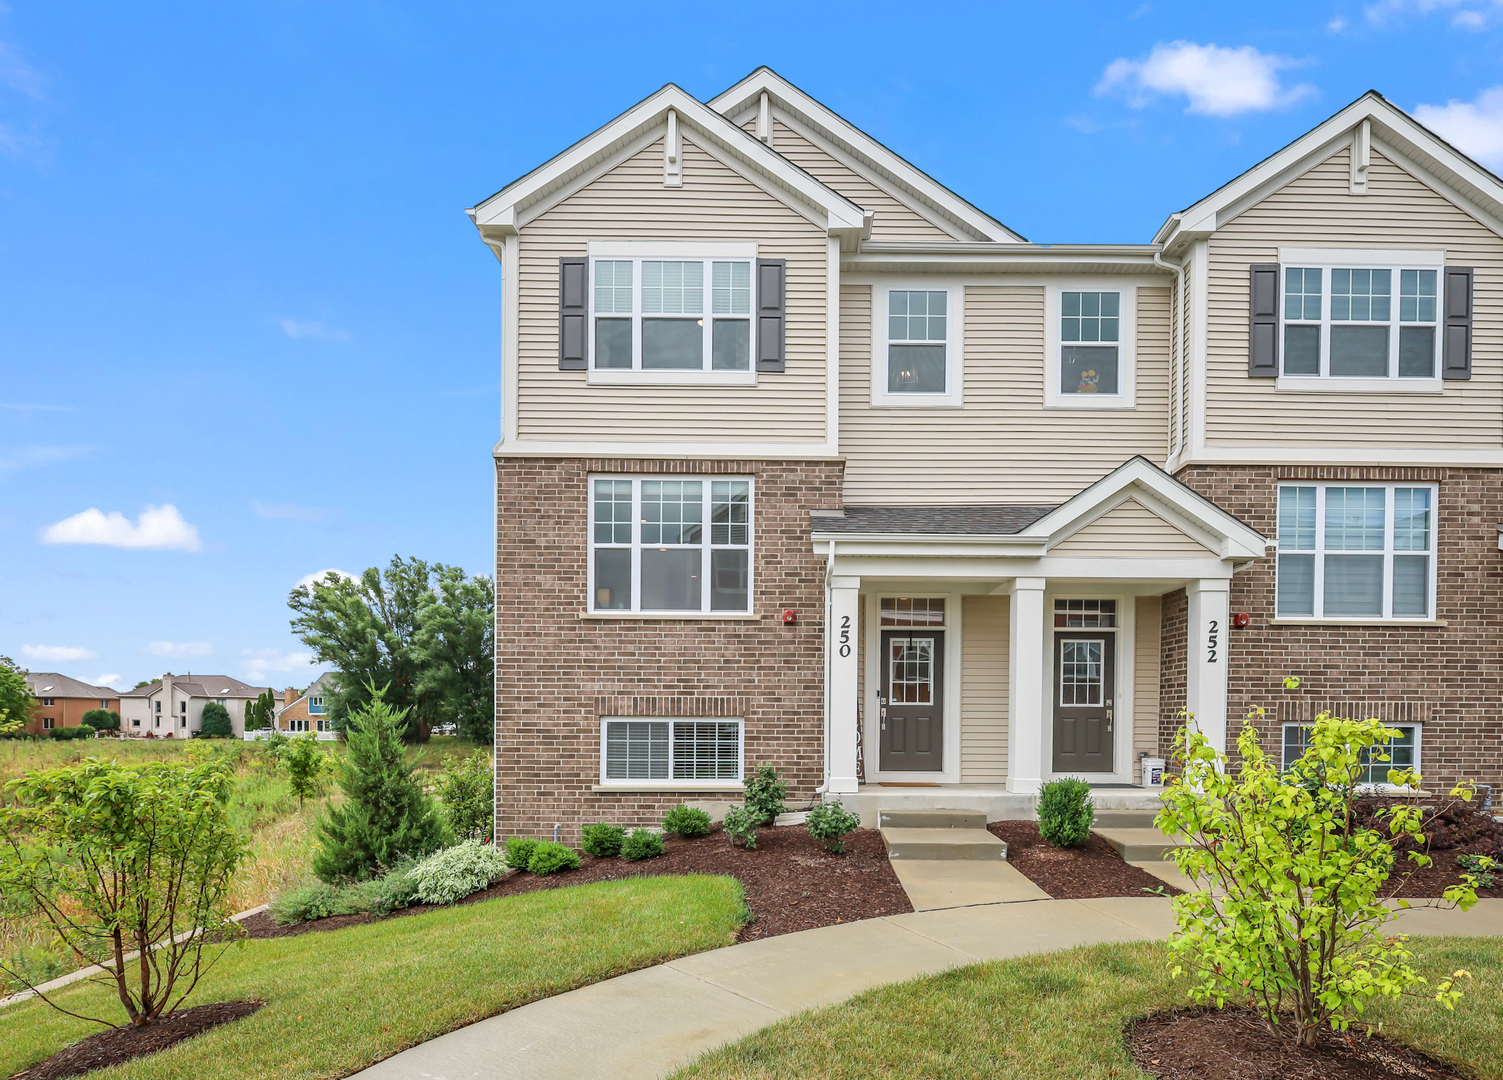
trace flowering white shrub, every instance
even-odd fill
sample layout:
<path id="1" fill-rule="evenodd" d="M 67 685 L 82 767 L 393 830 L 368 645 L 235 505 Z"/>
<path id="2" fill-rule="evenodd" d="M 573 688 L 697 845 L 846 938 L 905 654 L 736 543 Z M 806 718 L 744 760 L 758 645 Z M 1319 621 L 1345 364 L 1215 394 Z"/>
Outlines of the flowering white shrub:
<path id="1" fill-rule="evenodd" d="M 492 845 L 469 840 L 443 850 L 425 859 L 408 872 L 411 880 L 416 886 L 418 900 L 432 904 L 448 904 L 483 889 L 507 871 L 506 854 Z"/>

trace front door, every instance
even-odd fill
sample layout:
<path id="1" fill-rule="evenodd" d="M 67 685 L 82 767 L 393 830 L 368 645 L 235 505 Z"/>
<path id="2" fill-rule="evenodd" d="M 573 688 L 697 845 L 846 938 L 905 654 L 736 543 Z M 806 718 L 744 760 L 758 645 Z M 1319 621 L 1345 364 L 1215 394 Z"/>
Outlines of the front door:
<path id="1" fill-rule="evenodd" d="M 879 768 L 883 771 L 942 771 L 942 750 L 943 728 L 943 634 L 937 631 L 885 630 L 881 636 L 883 661 L 880 706 Z"/>
<path id="2" fill-rule="evenodd" d="M 1053 674 L 1053 769 L 1055 773 L 1098 773 L 1114 771 L 1114 724 L 1113 719 L 1115 655 L 1115 634 L 1084 631 L 1068 631 L 1055 634 Z"/>

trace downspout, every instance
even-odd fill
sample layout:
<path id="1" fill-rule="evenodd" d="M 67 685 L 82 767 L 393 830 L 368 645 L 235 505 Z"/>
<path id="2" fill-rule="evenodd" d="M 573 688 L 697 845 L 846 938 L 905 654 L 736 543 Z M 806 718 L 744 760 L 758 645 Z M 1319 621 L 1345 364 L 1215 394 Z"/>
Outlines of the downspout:
<path id="1" fill-rule="evenodd" d="M 830 699 L 830 687 L 832 675 L 829 642 L 833 606 L 831 590 L 836 544 L 832 537 L 828 542 L 826 571 L 824 585 L 824 620 L 825 638 L 823 713 L 823 733 L 824 755 L 823 767 L 824 781 L 815 791 L 816 796 L 823 796 L 828 790 L 830 778 L 831 722 Z"/>
<path id="2" fill-rule="evenodd" d="M 1183 378 L 1186 373 L 1187 324 L 1188 306 L 1185 294 L 1185 278 L 1186 270 L 1183 258 L 1177 263 L 1170 263 L 1163 259 L 1161 251 L 1155 250 L 1153 254 L 1154 265 L 1162 269 L 1173 272 L 1177 275 L 1177 299 L 1179 303 L 1179 340 L 1177 373 Z M 1178 400 L 1178 407 L 1173 411 L 1181 433 L 1186 427 L 1184 414 L 1185 401 L 1178 397 L 1180 390 L 1179 380 L 1169 389 Z M 1178 432 L 1170 432 L 1171 440 L 1175 446 L 1174 454 L 1183 453 L 1183 439 Z"/>

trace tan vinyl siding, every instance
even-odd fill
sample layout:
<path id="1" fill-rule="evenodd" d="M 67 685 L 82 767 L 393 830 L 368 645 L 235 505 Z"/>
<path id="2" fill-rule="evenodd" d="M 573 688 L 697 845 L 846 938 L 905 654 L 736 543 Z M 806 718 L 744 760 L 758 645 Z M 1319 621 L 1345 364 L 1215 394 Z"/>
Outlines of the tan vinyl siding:
<path id="1" fill-rule="evenodd" d="M 851 505 L 888 503 L 943 504 L 1063 501 L 1138 453 L 1162 463 L 1166 454 L 1170 289 L 1138 288 L 1136 409 L 1128 410 L 1044 409 L 1044 289 L 1039 286 L 969 286 L 965 287 L 964 408 L 873 408 L 871 404 L 872 287 L 852 284 L 841 288 L 840 449 L 847 459 L 844 500 Z"/>
<path id="2" fill-rule="evenodd" d="M 872 239 L 880 241 L 915 241 L 952 240 L 956 238 L 856 171 L 779 120 L 775 118 L 773 146 L 776 151 L 862 208 L 876 212 L 872 224 Z M 755 119 L 749 129 L 755 132 Z"/>
<path id="3" fill-rule="evenodd" d="M 1082 557 L 1196 558 L 1218 555 L 1148 509 L 1135 499 L 1130 498 L 1048 550 L 1051 555 Z"/>
<path id="4" fill-rule="evenodd" d="M 828 246 L 822 229 L 702 150 L 684 136 L 684 187 L 672 189 L 663 186 L 663 145 L 658 140 L 522 227 L 519 240 L 520 269 L 518 433 L 521 439 L 654 441 L 699 439 L 820 442 L 825 438 L 826 263 Z M 786 373 L 759 373 L 756 387 L 662 386 L 587 386 L 585 371 L 558 371 L 558 258 L 587 255 L 590 240 L 756 241 L 762 257 L 787 259 Z"/>
<path id="5" fill-rule="evenodd" d="M 1005 785 L 1007 778 L 1008 744 L 1009 610 L 1007 597 L 969 596 L 963 598 L 962 638 L 960 782 Z"/>
<path id="6" fill-rule="evenodd" d="M 1141 782 L 1139 753 L 1145 751 L 1157 757 L 1159 723 L 1160 643 L 1162 604 L 1158 595 L 1136 598 L 1133 696 L 1134 708 L 1133 757 L 1134 782 Z"/>
<path id="7" fill-rule="evenodd" d="M 1503 445 L 1503 239 L 1374 149 L 1365 196 L 1349 194 L 1349 151 L 1342 150 L 1219 229 L 1209 241 L 1209 307 L 1207 348 L 1206 444 L 1211 446 L 1410 447 L 1477 449 Z M 1473 379 L 1445 383 L 1442 395 L 1306 393 L 1278 393 L 1273 379 L 1247 377 L 1249 264 L 1278 262 L 1278 246 L 1445 249 L 1449 264 L 1475 267 Z"/>

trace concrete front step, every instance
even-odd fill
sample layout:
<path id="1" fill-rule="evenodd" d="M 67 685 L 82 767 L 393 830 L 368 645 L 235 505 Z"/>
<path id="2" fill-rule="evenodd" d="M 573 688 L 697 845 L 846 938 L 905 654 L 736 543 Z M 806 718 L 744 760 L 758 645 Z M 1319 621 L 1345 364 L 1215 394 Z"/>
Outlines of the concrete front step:
<path id="1" fill-rule="evenodd" d="M 1182 845 L 1155 828 L 1118 828 L 1109 827 L 1092 829 L 1121 854 L 1125 861 L 1132 862 L 1168 859 L 1174 849 Z"/>
<path id="2" fill-rule="evenodd" d="M 880 830 L 887 848 L 890 860 L 1005 860 L 1007 852 L 1006 844 L 983 828 L 937 828 L 885 827 Z"/>
<path id="3" fill-rule="evenodd" d="M 979 810 L 929 808 L 897 809 L 884 809 L 879 812 L 879 828 L 962 829 L 985 829 L 987 822 L 985 812 Z"/>
<path id="4" fill-rule="evenodd" d="M 1157 810 L 1098 810 L 1094 816 L 1093 830 L 1099 831 L 1104 828 L 1133 829 L 1154 828 L 1154 820 Z"/>

